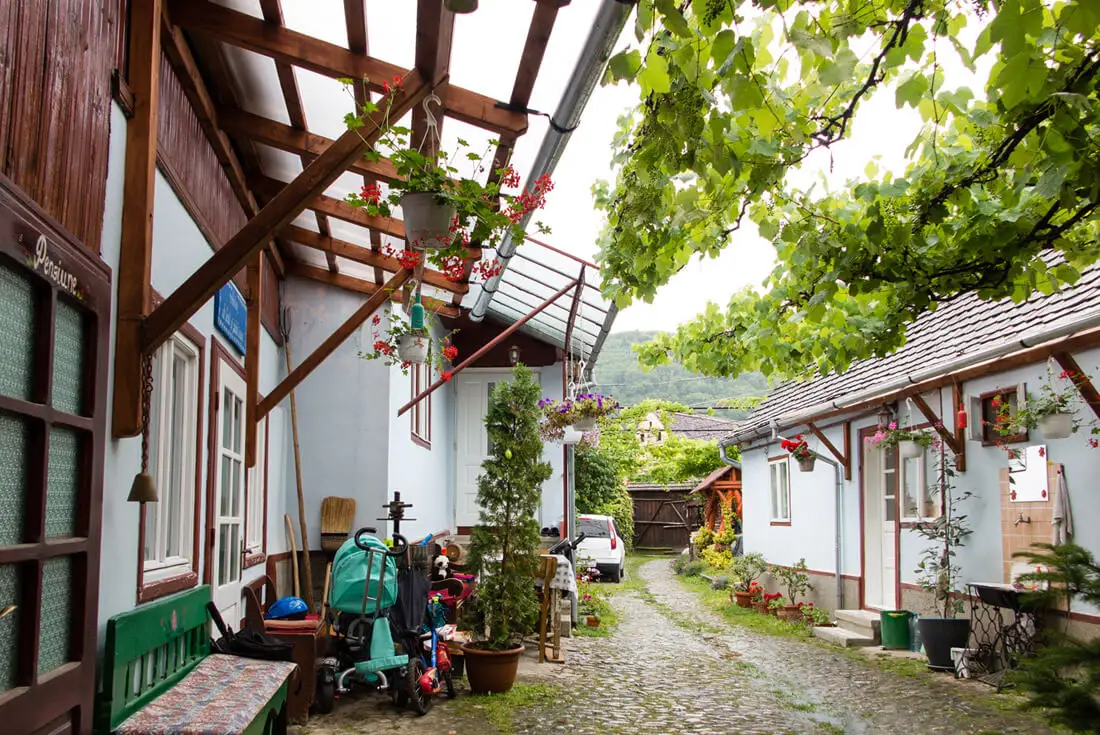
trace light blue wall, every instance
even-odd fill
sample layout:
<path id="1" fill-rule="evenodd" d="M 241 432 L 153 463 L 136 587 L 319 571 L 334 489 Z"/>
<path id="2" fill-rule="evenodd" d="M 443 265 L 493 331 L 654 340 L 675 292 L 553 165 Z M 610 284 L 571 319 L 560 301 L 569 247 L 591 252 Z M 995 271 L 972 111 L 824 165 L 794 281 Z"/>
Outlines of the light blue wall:
<path id="1" fill-rule="evenodd" d="M 542 502 L 540 510 L 540 527 L 558 527 L 564 516 L 564 463 L 563 444 L 550 442 L 546 444 L 544 450 L 544 459 L 550 463 L 553 471 L 551 478 L 542 485 Z M 563 394 L 561 377 L 562 371 L 561 362 L 539 369 L 543 397 L 560 400 Z"/>
<path id="2" fill-rule="evenodd" d="M 101 562 L 99 620 L 101 630 L 109 616 L 132 608 L 136 605 L 139 519 L 138 505 L 125 502 L 133 477 L 140 467 L 140 438 L 109 440 L 106 444 Z M 161 295 L 168 296 L 211 255 L 212 249 L 159 171 L 156 178 L 154 207 L 152 285 Z M 112 105 L 110 148 L 101 258 L 116 272 L 115 290 L 112 294 L 112 315 L 117 307 L 117 271 L 120 250 L 126 120 L 117 105 Z M 282 527 L 281 515 L 286 503 L 282 467 L 275 459 L 282 456 L 284 431 L 282 412 L 272 414 L 268 494 L 269 532 L 268 554 L 284 550 L 283 535 L 270 532 Z M 200 387 L 203 396 L 201 469 L 197 491 L 201 525 L 194 532 L 204 534 L 207 454 L 205 437 L 209 429 L 210 340 L 214 338 L 212 300 L 203 305 L 189 321 L 206 338 L 203 383 Z M 279 349 L 266 331 L 261 335 L 260 391 L 266 394 L 281 376 Z M 262 565 L 244 571 L 244 583 L 263 573 Z M 113 374 L 115 338 L 113 318 L 109 362 Z M 112 404 L 113 378 L 108 380 L 108 412 Z M 279 526 L 271 525 L 277 514 Z M 111 425 L 110 412 L 106 424 Z"/>
<path id="3" fill-rule="evenodd" d="M 307 525 L 311 549 L 320 549 L 320 506 L 325 496 L 351 497 L 358 501 L 353 531 L 362 526 L 380 526 L 376 519 L 382 515 L 382 504 L 387 500 L 389 442 L 391 417 L 388 410 L 391 373 L 381 362 L 362 359 L 358 353 L 370 348 L 370 323 L 360 328 L 313 371 L 296 389 L 304 495 L 307 513 Z M 289 307 L 292 363 L 296 366 L 345 321 L 367 298 L 362 295 L 291 276 L 284 284 L 284 306 Z M 286 511 L 294 519 L 298 518 L 293 451 L 289 444 L 286 453 Z M 288 398 L 281 402 L 288 416 L 290 411 Z"/>
<path id="4" fill-rule="evenodd" d="M 446 530 L 454 532 L 455 418 L 455 384 L 445 383 L 428 398 L 432 403 L 431 445 L 428 449 L 412 441 L 412 410 L 398 418 L 397 410 L 410 400 L 412 375 L 404 375 L 398 366 L 392 366 L 390 370 L 390 398 L 385 420 L 390 426 L 387 492 L 401 491 L 403 501 L 414 504 L 407 514 L 417 520 L 402 525 L 402 532 L 409 539 L 421 539 L 428 534 Z M 432 334 L 437 340 L 444 330 L 435 326 Z"/>

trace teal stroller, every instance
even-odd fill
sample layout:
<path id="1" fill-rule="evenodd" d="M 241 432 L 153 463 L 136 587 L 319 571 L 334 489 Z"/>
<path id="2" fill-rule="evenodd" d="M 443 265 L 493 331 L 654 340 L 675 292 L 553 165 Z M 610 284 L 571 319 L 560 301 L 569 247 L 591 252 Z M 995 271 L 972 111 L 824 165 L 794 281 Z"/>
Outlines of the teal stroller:
<path id="1" fill-rule="evenodd" d="M 398 601 L 398 577 L 395 559 L 405 554 L 407 543 L 403 536 L 394 533 L 394 548 L 390 549 L 376 537 L 374 528 L 362 528 L 343 544 L 336 553 L 332 566 L 332 577 L 329 595 L 335 656 L 325 660 L 318 673 L 317 710 L 322 713 L 330 712 L 336 697 L 349 692 L 356 683 L 390 694 L 399 705 L 408 701 L 409 657 L 404 653 L 397 653 L 388 612 Z"/>

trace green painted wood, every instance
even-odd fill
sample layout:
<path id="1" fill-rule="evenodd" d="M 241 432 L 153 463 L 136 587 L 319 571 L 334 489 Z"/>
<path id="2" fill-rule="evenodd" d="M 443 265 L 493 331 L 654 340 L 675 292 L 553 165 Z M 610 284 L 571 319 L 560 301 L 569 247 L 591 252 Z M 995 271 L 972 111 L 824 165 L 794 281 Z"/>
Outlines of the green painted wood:
<path id="1" fill-rule="evenodd" d="M 114 616 L 108 620 L 103 667 L 103 689 L 97 707 L 96 732 L 111 732 L 127 718 L 170 689 L 187 675 L 209 652 L 209 620 L 205 606 L 212 598 L 209 584 L 198 587 Z"/>

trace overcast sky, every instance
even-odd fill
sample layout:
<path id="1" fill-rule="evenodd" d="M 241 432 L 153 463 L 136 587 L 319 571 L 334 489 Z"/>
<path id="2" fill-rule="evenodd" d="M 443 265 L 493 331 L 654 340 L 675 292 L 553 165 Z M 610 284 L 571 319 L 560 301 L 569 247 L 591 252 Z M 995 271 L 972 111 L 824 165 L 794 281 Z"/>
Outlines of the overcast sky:
<path id="1" fill-rule="evenodd" d="M 598 87 L 553 176 L 556 186 L 539 218 L 553 229 L 547 240 L 559 248 L 591 259 L 603 220 L 592 204 L 591 185 L 599 179 L 612 179 L 610 147 L 618 116 L 638 102 L 638 90 L 632 86 Z M 671 330 L 701 311 L 709 300 L 725 305 L 732 293 L 747 285 L 759 285 L 774 265 L 774 250 L 747 221 L 718 259 L 695 259 L 660 290 L 653 304 L 636 303 L 619 314 L 614 331 L 638 329 Z M 451 64 L 451 83 L 500 99 L 508 100 L 535 2 L 515 0 L 481 0 L 478 12 L 457 17 Z M 810 157 L 794 180 L 806 185 L 823 173 L 833 185 L 861 175 L 869 159 L 879 155 L 882 166 L 897 171 L 903 166 L 902 152 L 919 130 L 919 117 L 914 110 L 896 111 L 892 92 L 877 95 L 860 107 L 849 139 L 833 146 Z M 557 106 L 601 0 L 575 0 L 561 9 L 531 101 L 532 108 L 551 113 Z M 389 0 L 368 3 L 369 52 L 374 56 L 409 68 L 414 64 L 416 0 Z M 343 45 L 347 43 L 341 0 L 285 0 L 283 6 L 288 27 Z M 529 169 L 547 127 L 545 118 L 531 116 L 530 129 L 517 146 L 512 163 L 523 173 Z M 316 109 L 334 99 L 333 82 L 298 69 L 298 74 L 306 107 Z M 476 149 L 487 146 L 490 134 L 450 119 L 444 127 L 443 146 L 449 150 L 461 136 Z M 309 126 L 325 135 L 340 135 L 343 113 L 312 116 Z M 972 81 L 956 63 L 946 74 L 953 85 Z M 619 42 L 620 48 L 633 41 L 632 18 Z M 220 0 L 243 10 L 257 0 Z M 268 114 L 283 117 L 277 109 Z"/>

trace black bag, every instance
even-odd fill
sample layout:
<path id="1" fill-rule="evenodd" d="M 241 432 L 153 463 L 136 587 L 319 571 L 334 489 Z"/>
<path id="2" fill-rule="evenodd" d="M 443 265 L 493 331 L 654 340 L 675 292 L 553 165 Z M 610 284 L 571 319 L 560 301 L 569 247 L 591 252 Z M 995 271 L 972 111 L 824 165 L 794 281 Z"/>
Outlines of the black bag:
<path id="1" fill-rule="evenodd" d="M 261 631 L 246 628 L 235 633 L 227 627 L 214 602 L 208 602 L 207 606 L 210 617 L 221 634 L 219 639 L 211 641 L 212 651 L 219 653 L 249 658 L 276 661 L 292 661 L 292 644 L 280 640 Z"/>

